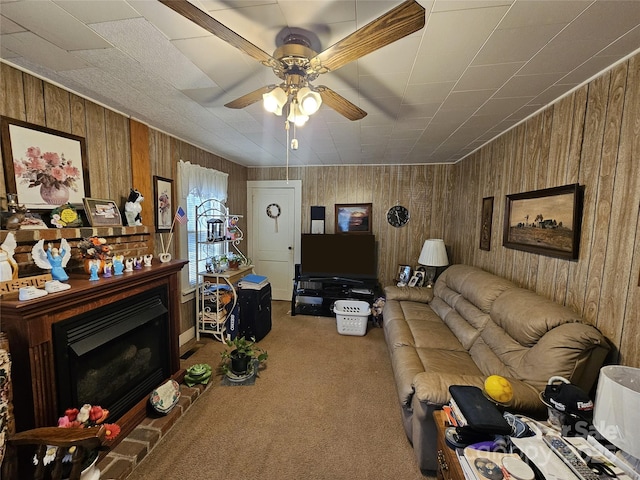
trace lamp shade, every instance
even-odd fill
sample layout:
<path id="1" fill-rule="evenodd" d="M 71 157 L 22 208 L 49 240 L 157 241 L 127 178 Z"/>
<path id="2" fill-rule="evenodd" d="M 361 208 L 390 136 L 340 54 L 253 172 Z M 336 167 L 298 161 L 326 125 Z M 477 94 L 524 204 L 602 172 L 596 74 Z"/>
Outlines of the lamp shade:
<path id="1" fill-rule="evenodd" d="M 282 114 L 282 110 L 288 99 L 287 93 L 280 87 L 277 87 L 267 93 L 263 94 L 263 105 L 265 109 L 269 112 L 274 113 L 279 116 Z"/>
<path id="2" fill-rule="evenodd" d="M 304 87 L 298 91 L 297 97 L 301 113 L 305 115 L 309 116 L 317 112 L 322 102 L 322 99 L 319 93 L 313 91 L 308 87 Z"/>
<path id="3" fill-rule="evenodd" d="M 443 239 L 428 239 L 424 242 L 418 261 L 419 264 L 432 267 L 440 267 L 447 266 L 449 263 L 445 245 Z"/>
<path id="4" fill-rule="evenodd" d="M 593 425 L 599 433 L 625 453 L 640 460 L 640 369 L 626 366 L 613 365 L 603 367 L 600 372 L 594 407 Z"/>

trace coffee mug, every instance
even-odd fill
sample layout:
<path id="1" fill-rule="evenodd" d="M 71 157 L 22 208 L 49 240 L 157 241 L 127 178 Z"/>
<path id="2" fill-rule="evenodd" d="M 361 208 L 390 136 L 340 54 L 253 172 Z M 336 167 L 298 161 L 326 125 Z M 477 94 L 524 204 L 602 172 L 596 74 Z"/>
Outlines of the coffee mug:
<path id="1" fill-rule="evenodd" d="M 172 257 L 170 253 L 161 253 L 160 255 L 159 253 L 159 258 L 162 263 L 166 263 L 171 261 Z"/>

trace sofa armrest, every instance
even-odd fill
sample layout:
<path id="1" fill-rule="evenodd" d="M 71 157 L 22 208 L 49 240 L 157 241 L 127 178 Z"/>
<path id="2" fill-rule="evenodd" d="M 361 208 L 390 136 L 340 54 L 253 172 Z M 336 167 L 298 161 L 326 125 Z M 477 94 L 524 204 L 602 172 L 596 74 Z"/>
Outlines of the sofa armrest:
<path id="1" fill-rule="evenodd" d="M 384 291 L 386 300 L 409 301 L 413 301 L 423 303 L 429 303 L 433 298 L 433 288 L 415 287 L 385 286 Z"/>
<path id="2" fill-rule="evenodd" d="M 450 401 L 449 385 L 472 385 L 483 389 L 486 376 L 482 375 L 468 375 L 422 372 L 414 377 L 413 385 L 416 397 L 419 401 L 441 406 L 446 404 Z M 526 413 L 536 416 L 546 413 L 546 406 L 541 402 L 538 391 L 529 384 L 513 378 L 507 378 L 512 386 L 514 394 L 512 401 L 502 407 L 508 411 Z"/>

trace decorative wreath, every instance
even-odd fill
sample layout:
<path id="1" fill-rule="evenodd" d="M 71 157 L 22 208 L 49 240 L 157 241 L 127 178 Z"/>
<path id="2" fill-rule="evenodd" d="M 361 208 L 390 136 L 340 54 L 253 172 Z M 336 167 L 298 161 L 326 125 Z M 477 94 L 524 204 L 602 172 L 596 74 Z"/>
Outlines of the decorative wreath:
<path id="1" fill-rule="evenodd" d="M 281 214 L 281 207 L 276 203 L 270 203 L 266 208 L 266 212 L 268 217 L 274 219 L 278 218 Z M 277 213 L 274 215 L 271 210 L 272 207 L 274 207 L 277 209 Z"/>

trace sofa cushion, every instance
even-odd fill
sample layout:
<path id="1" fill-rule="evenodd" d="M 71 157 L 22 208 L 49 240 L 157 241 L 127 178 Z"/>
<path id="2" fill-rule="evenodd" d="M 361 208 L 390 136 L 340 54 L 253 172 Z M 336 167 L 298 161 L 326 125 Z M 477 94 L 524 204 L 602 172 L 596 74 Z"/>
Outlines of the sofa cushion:
<path id="1" fill-rule="evenodd" d="M 515 288 L 505 292 L 496 299 L 491 310 L 491 316 L 494 322 L 503 329 L 515 340 L 521 345 L 530 347 L 536 344 L 549 330 L 564 323 L 573 322 L 581 322 L 580 315 L 561 305 L 551 301 L 531 291 L 519 288 Z"/>

